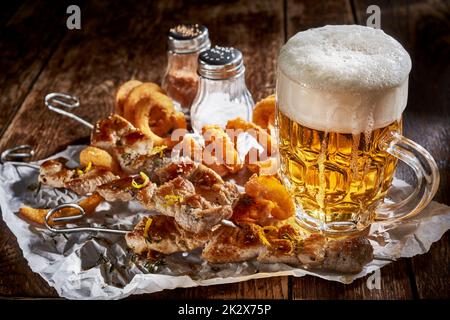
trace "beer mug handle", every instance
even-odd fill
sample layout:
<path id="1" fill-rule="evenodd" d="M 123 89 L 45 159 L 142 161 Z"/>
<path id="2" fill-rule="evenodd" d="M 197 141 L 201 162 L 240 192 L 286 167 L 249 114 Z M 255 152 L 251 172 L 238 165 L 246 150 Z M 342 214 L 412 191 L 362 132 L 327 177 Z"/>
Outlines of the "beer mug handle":
<path id="1" fill-rule="evenodd" d="M 385 151 L 407 164 L 414 172 L 417 178 L 417 184 L 411 194 L 405 199 L 397 203 L 390 204 L 384 203 L 377 208 L 377 212 L 376 220 L 387 223 L 397 222 L 415 216 L 427 206 L 434 196 L 437 191 L 439 184 L 439 173 L 437 165 L 435 161 L 428 151 L 418 144 L 396 132 L 392 132 L 380 145 Z"/>

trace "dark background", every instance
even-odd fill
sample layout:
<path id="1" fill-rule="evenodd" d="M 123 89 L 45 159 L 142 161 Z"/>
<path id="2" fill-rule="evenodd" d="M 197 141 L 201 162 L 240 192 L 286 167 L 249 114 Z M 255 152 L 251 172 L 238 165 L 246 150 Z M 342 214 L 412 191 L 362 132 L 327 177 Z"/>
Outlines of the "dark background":
<path id="1" fill-rule="evenodd" d="M 400 41 L 412 57 L 413 65 L 411 74 L 408 106 L 404 114 L 404 134 L 424 146 L 435 158 L 440 168 L 441 184 L 435 199 L 450 206 L 449 184 L 450 114 L 450 1 L 444 1 L 307 0 L 213 1 L 74 1 L 31 1 L 2 2 L 0 13 L 0 150 L 20 144 L 30 144 L 36 148 L 35 159 L 43 158 L 63 149 L 69 144 L 88 141 L 89 131 L 75 122 L 68 120 L 46 110 L 43 105 L 43 95 L 53 91 L 71 93 L 81 98 L 82 106 L 77 112 L 91 122 L 107 115 L 112 111 L 114 90 L 119 84 L 132 78 L 160 82 L 166 65 L 166 32 L 173 25 L 182 22 L 202 23 L 208 26 L 213 44 L 236 46 L 245 56 L 247 84 L 256 101 L 269 94 L 274 90 L 276 54 L 282 44 L 298 31 L 327 24 L 366 24 L 366 7 L 376 3 L 381 9 L 381 28 Z M 433 246 L 429 253 L 409 259 L 400 259 L 381 270 L 381 290 L 368 290 L 365 278 L 346 285 L 309 277 L 283 277 L 255 280 L 234 284 L 186 289 L 167 290 L 157 294 L 137 296 L 133 298 L 269 298 L 292 299 L 414 299 L 450 297 L 449 252 L 449 233 Z M 57 297 L 56 292 L 28 267 L 14 236 L 1 220 L 0 225 L 0 297 Z M 72 3 L 81 6 L 81 30 L 67 30 L 66 25 L 66 7 Z M 397 176 L 412 182 L 411 173 L 402 167 Z"/>

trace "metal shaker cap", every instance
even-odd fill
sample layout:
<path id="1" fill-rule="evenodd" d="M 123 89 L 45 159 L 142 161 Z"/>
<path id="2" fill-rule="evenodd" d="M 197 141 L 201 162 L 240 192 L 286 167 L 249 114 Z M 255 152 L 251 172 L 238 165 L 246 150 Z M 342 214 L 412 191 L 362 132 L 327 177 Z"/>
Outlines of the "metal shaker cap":
<path id="1" fill-rule="evenodd" d="M 169 30 L 168 39 L 168 46 L 169 50 L 175 53 L 192 53 L 201 51 L 209 48 L 211 44 L 210 43 L 208 30 L 205 26 L 197 24 L 179 24 Z"/>
<path id="2" fill-rule="evenodd" d="M 225 79 L 241 75 L 245 70 L 242 53 L 238 50 L 232 47 L 222 47 L 217 45 L 200 53 L 199 57 L 198 72 L 202 77 L 215 80 Z"/>

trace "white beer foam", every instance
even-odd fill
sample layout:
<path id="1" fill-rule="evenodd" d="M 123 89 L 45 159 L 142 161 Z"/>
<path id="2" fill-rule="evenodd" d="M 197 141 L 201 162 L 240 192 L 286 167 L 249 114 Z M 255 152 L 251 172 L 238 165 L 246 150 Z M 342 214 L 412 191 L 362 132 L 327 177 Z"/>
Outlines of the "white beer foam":
<path id="1" fill-rule="evenodd" d="M 400 43 L 380 30 L 356 25 L 342 25 L 338 26 L 327 26 L 298 33 L 282 47 L 278 60 L 277 104 L 281 110 L 292 119 L 314 129 L 347 133 L 357 133 L 382 127 L 400 118 L 407 102 L 408 76 L 411 66 L 411 59 Z"/>

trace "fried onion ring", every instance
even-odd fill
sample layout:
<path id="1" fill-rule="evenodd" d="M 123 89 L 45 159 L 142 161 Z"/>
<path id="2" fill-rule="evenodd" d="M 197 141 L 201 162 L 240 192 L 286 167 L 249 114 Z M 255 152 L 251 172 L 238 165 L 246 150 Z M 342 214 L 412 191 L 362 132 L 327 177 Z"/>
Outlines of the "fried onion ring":
<path id="1" fill-rule="evenodd" d="M 153 90 L 152 94 L 139 100 L 134 107 L 134 115 L 133 124 L 145 134 L 151 138 L 156 146 L 163 145 L 171 146 L 178 141 L 171 141 L 170 136 L 173 130 L 179 128 L 186 129 L 187 125 L 184 116 L 181 112 L 176 112 L 174 109 L 172 100 L 164 94 L 154 91 Z"/>
<path id="2" fill-rule="evenodd" d="M 165 92 L 160 86 L 155 83 L 150 82 L 146 82 L 133 88 L 129 93 L 123 104 L 123 117 L 133 123 L 134 119 L 134 113 L 136 104 L 141 100 L 152 96 L 155 91 L 161 94 L 165 94 Z M 172 109 L 170 111 L 175 112 L 173 105 L 167 106 Z"/>
<path id="3" fill-rule="evenodd" d="M 118 89 L 116 93 L 115 102 L 115 113 L 119 115 L 123 115 L 124 107 L 125 100 L 126 100 L 132 90 L 136 87 L 142 84 L 142 82 L 137 80 L 129 80 L 121 85 Z"/>

